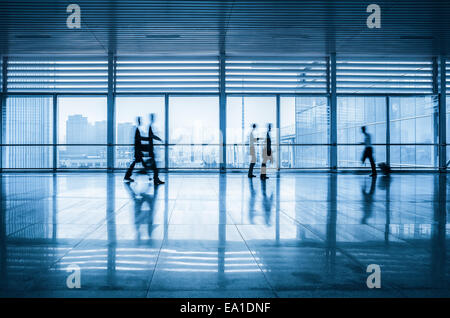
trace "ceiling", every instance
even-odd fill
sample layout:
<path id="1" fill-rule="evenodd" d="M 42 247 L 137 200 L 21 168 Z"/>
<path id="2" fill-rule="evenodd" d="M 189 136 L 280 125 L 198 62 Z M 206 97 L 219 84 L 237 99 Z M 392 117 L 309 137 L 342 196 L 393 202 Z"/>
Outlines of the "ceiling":
<path id="1" fill-rule="evenodd" d="M 450 1 L 424 0 L 376 0 L 366 1 L 346 0 L 326 1 L 322 0 L 296 1 L 277 0 L 269 1 L 220 0 L 208 1 L 172 1 L 54 0 L 0 1 L 0 49 L 2 55 L 57 55 L 61 54 L 80 55 L 105 55 L 109 50 L 119 55 L 218 55 L 222 50 L 226 55 L 265 56 L 294 55 L 305 56 L 322 56 L 335 52 L 339 55 L 410 56 L 428 56 L 447 55 L 450 49 Z M 369 29 L 366 25 L 366 8 L 371 2 L 381 6 L 381 29 Z M 68 29 L 66 25 L 68 14 L 65 7 L 75 2 L 81 6 L 81 29 Z"/>

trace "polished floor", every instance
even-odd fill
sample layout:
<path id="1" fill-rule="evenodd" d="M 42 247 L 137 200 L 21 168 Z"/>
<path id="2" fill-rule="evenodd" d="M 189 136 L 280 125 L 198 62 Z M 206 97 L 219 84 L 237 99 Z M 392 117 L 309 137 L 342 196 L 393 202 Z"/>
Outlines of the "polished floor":
<path id="1" fill-rule="evenodd" d="M 450 185 L 450 177 L 437 174 L 395 174 L 388 178 L 380 176 L 374 181 L 366 175 L 315 173 L 281 173 L 278 177 L 273 173 L 265 183 L 256 178 L 251 182 L 245 174 L 181 173 L 161 174 L 166 184 L 156 188 L 141 174 L 132 185 L 122 183 L 123 174 L 91 173 L 19 173 L 6 173 L 1 176 L 0 265 L 0 297 L 325 297 L 450 297 L 450 237 L 448 189 Z M 368 289 L 366 282 L 368 264 L 378 264 L 381 269 L 381 288 Z M 68 288 L 67 281 L 76 266 L 80 269 L 80 288 Z"/>

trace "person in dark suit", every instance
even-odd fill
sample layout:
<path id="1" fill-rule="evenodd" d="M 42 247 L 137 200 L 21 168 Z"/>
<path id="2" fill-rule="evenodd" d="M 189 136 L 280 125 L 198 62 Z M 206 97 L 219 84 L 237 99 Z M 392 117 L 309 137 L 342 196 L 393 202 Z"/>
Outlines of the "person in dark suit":
<path id="1" fill-rule="evenodd" d="M 134 168 L 136 164 L 137 163 L 141 163 L 146 171 L 147 171 L 149 167 L 147 165 L 145 161 L 144 161 L 142 140 L 148 141 L 149 139 L 150 138 L 141 136 L 140 130 L 139 128 L 141 125 L 141 117 L 137 117 L 136 122 L 137 122 L 137 126 L 135 131 L 134 140 L 134 161 L 132 162 L 125 175 L 124 180 L 128 182 L 132 182 L 134 181 L 131 177 Z"/>
<path id="2" fill-rule="evenodd" d="M 154 135 L 152 128 L 152 125 L 154 121 L 154 117 L 155 117 L 153 113 L 152 112 L 149 116 L 149 118 L 150 122 L 148 130 L 148 143 L 146 151 L 148 152 L 148 156 L 149 158 L 147 162 L 150 169 L 152 169 L 154 173 L 154 184 L 157 185 L 164 184 L 164 182 L 159 179 L 158 174 L 158 169 L 156 165 L 156 160 L 154 151 L 154 147 L 153 140 L 163 141 L 158 136 Z"/>
<path id="3" fill-rule="evenodd" d="M 271 138 L 270 134 L 271 130 L 271 124 L 267 124 L 267 131 L 264 146 L 262 156 L 261 173 L 260 177 L 262 181 L 263 180 L 269 179 L 268 178 L 266 174 L 266 166 L 268 161 L 269 161 L 273 162 L 271 144 Z"/>
<path id="4" fill-rule="evenodd" d="M 365 148 L 361 160 L 364 165 L 365 160 L 368 158 L 371 166 L 372 174 L 369 176 L 376 178 L 377 174 L 375 162 L 373 155 L 373 149 L 371 141 L 371 135 L 366 131 L 366 127 L 362 125 L 361 130 L 364 136 L 364 142 Z"/>

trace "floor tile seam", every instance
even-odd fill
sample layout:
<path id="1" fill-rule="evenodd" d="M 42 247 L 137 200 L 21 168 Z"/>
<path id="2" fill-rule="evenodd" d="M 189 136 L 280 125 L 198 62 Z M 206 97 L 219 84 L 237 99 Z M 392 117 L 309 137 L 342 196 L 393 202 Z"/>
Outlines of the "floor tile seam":
<path id="1" fill-rule="evenodd" d="M 258 267 L 265 280 L 267 285 L 275 296 L 277 298 L 279 297 L 276 291 L 268 279 L 268 278 L 258 262 L 256 257 L 252 250 L 250 248 L 248 244 L 243 235 L 236 224 L 234 224 L 235 227 L 243 241 L 248 250 L 248 251 L 252 256 L 253 259 L 255 263 Z"/>

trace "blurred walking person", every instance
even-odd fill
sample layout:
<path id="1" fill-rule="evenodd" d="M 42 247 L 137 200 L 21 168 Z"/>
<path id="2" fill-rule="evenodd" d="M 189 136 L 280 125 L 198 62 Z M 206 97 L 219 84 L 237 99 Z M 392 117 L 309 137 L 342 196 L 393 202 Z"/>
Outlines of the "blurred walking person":
<path id="1" fill-rule="evenodd" d="M 141 117 L 137 117 L 136 122 L 137 126 L 136 127 L 134 138 L 134 160 L 131 164 L 126 172 L 124 179 L 124 181 L 131 182 L 135 181 L 131 178 L 133 170 L 136 164 L 137 163 L 141 163 L 147 172 L 149 168 L 144 160 L 143 151 L 143 147 L 142 142 L 143 140 L 147 141 L 150 139 L 147 137 L 143 137 L 140 132 L 141 121 Z"/>
<path id="2" fill-rule="evenodd" d="M 165 183 L 159 179 L 158 174 L 158 169 L 156 164 L 156 160 L 154 151 L 154 147 L 153 140 L 163 141 L 158 136 L 154 135 L 152 128 L 152 125 L 154 121 L 155 116 L 153 112 L 149 116 L 149 118 L 150 122 L 148 130 L 148 141 L 147 150 L 149 159 L 148 159 L 147 163 L 150 169 L 152 169 L 154 174 L 154 183 L 156 186 Z"/>
<path id="3" fill-rule="evenodd" d="M 268 179 L 266 171 L 267 162 L 269 161 L 273 163 L 272 153 L 271 142 L 271 138 L 270 134 L 271 130 L 271 126 L 270 122 L 267 126 L 267 131 L 264 143 L 262 154 L 261 174 L 260 176 L 261 180 L 265 180 Z"/>
<path id="4" fill-rule="evenodd" d="M 256 129 L 257 125 L 256 124 L 252 124 L 252 129 L 249 136 L 249 153 L 251 158 L 250 159 L 250 165 L 248 173 L 248 178 L 252 178 L 257 176 L 253 174 L 254 167 L 256 163 L 257 159 L 256 154 L 255 144 L 259 139 L 260 138 L 255 138 L 254 133 Z"/>
<path id="5" fill-rule="evenodd" d="M 373 157 L 373 149 L 371 141 L 371 135 L 366 131 L 366 127 L 362 125 L 361 130 L 364 136 L 364 142 L 365 148 L 363 153 L 362 160 L 361 158 L 363 164 L 365 163 L 366 159 L 370 159 L 369 160 L 371 167 L 372 172 L 371 177 L 376 177 L 377 175 L 376 167 L 374 158 Z"/>

